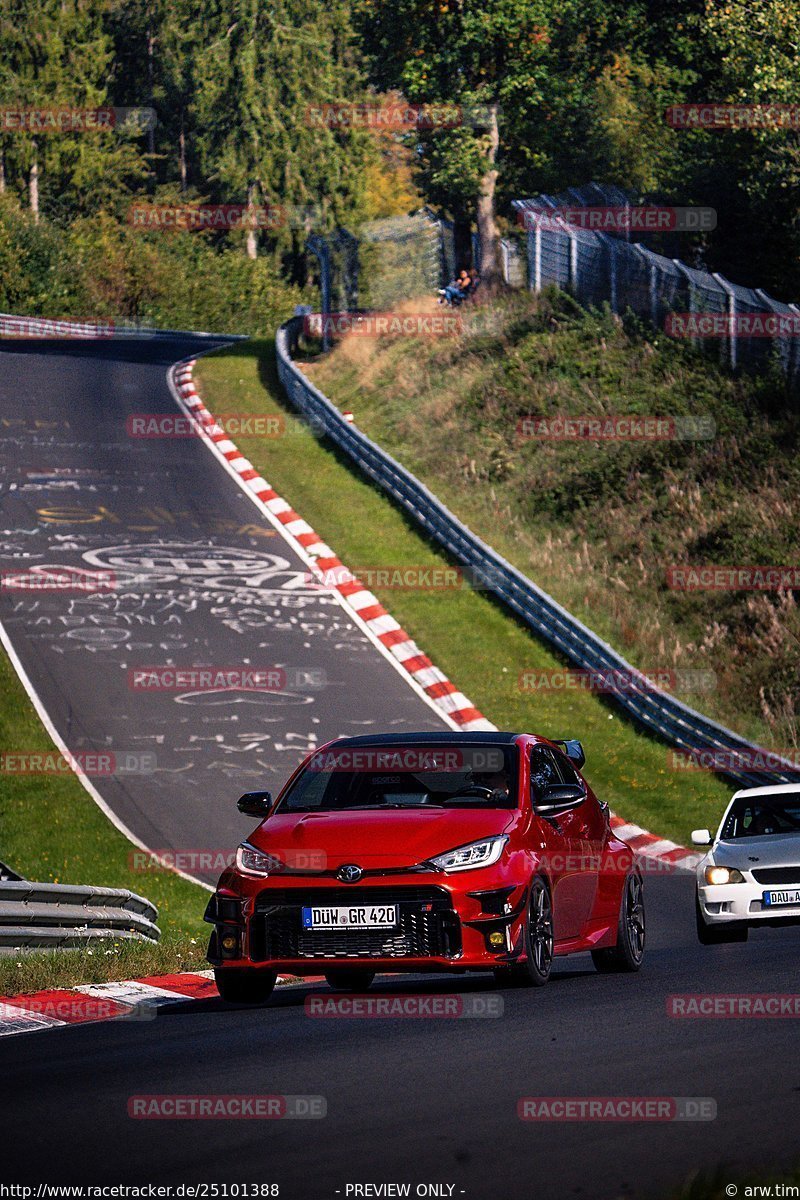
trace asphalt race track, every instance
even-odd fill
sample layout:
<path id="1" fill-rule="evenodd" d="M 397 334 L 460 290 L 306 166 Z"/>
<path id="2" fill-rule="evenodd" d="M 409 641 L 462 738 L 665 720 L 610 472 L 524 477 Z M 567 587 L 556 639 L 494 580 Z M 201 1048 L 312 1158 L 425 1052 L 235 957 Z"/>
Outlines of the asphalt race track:
<path id="1" fill-rule="evenodd" d="M 447 1185 L 440 1195 L 486 1200 L 659 1195 L 681 1184 L 694 1169 L 776 1168 L 797 1158 L 800 1121 L 800 1072 L 796 1020 L 680 1020 L 668 1015 L 668 997 L 676 994 L 791 993 L 797 990 L 800 929 L 757 931 L 746 945 L 702 949 L 695 937 L 690 878 L 674 875 L 646 880 L 650 940 L 645 967 L 638 976 L 599 976 L 586 955 L 560 961 L 547 988 L 498 992 L 482 975 L 379 978 L 372 993 L 501 997 L 504 1015 L 491 1018 L 321 1019 L 305 1014 L 307 996 L 329 994 L 322 985 L 295 985 L 278 992 L 266 1008 L 231 1008 L 214 999 L 163 1007 L 153 1019 L 58 1028 L 0 1040 L 4 1102 L 0 1177 L 4 1183 L 276 1183 L 284 1200 L 346 1197 L 348 1184 Z M 155 770 L 93 780 L 115 813 L 150 847 L 233 846 L 246 831 L 233 803 L 245 787 L 277 784 L 304 749 L 330 736 L 378 729 L 445 728 L 436 716 L 377 652 L 331 597 L 302 580 L 305 569 L 198 440 L 136 442 L 125 434 L 125 417 L 134 412 L 174 412 L 164 373 L 168 362 L 198 349 L 188 339 L 131 340 L 122 343 L 18 347 L 0 358 L 1 569 L 48 564 L 146 574 L 150 587 L 101 596 L 4 595 L 2 621 L 67 745 L 155 753 Z M 129 668 L 160 663 L 232 665 L 244 661 L 324 671 L 325 688 L 271 696 L 272 704 L 250 704 L 246 695 L 195 705 L 179 694 L 130 690 Z M 708 1097 L 716 1103 L 715 1120 L 653 1123 L 521 1122 L 516 1113 L 520 1097 Z M 137 1120 L 127 1116 L 130 1097 L 159 1094 L 324 1096 L 328 1116 L 319 1120 Z"/>
<path id="2" fill-rule="evenodd" d="M 648 881 L 650 944 L 645 966 L 638 976 L 599 976 L 585 955 L 562 961 L 544 989 L 499 992 L 479 976 L 381 978 L 372 989 L 387 993 L 482 993 L 503 997 L 505 1015 L 489 1019 L 322 1019 L 305 1015 L 304 998 L 327 989 L 297 985 L 277 994 L 266 1008 L 230 1009 L 215 1000 L 162 1008 L 153 1021 L 74 1026 L 2 1039 L 0 1067 L 5 1082 L 3 1180 L 16 1182 L 101 1183 L 276 1182 L 284 1200 L 335 1200 L 350 1182 L 446 1183 L 471 1200 L 535 1200 L 567 1197 L 659 1196 L 684 1180 L 692 1168 L 742 1165 L 777 1167 L 797 1156 L 800 1090 L 796 1024 L 791 1020 L 677 1020 L 667 1015 L 666 999 L 671 993 L 796 992 L 800 930 L 758 931 L 746 945 L 703 949 L 695 940 L 689 879 L 678 877 Z M 515 1114 L 520 1096 L 712 1096 L 718 1116 L 711 1122 L 650 1124 L 524 1123 Z M 324 1095 L 328 1114 L 324 1120 L 135 1120 L 126 1116 L 129 1096 L 211 1094 Z"/>
<path id="3" fill-rule="evenodd" d="M 66 746 L 76 755 L 112 751 L 114 772 L 95 761 L 91 782 L 126 827 L 151 849 L 178 850 L 190 864 L 204 853 L 234 849 L 248 829 L 234 802 L 248 788 L 277 789 L 308 750 L 332 737 L 382 730 L 447 729 L 445 721 L 376 650 L 333 591 L 312 583 L 305 565 L 198 437 L 144 438 L 128 435 L 128 418 L 144 413 L 180 416 L 165 379 L 169 363 L 208 348 L 209 340 L 163 337 L 55 344 L 9 343 L 0 360 L 0 566 L 6 586 L 0 594 L 0 620 Z M 283 670 L 276 688 L 137 690 L 134 669 L 164 666 Z M 45 566 L 113 576 L 114 590 L 69 594 L 12 590 L 7 575 Z M 219 873 L 188 870 L 213 882 Z"/>

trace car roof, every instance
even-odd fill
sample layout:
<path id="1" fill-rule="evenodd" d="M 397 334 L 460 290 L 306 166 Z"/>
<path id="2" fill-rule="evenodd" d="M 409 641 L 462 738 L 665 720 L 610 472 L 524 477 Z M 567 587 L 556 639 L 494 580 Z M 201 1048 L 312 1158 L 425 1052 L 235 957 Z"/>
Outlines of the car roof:
<path id="1" fill-rule="evenodd" d="M 796 793 L 800 793 L 800 783 L 791 783 L 787 784 L 778 784 L 740 790 L 735 793 L 732 799 L 755 797 L 764 795 L 777 793 L 781 794 Z"/>
<path id="2" fill-rule="evenodd" d="M 339 738 L 328 744 L 332 746 L 383 746 L 432 743 L 461 743 L 470 744 L 481 743 L 497 745 L 513 744 L 520 734 L 511 732 L 493 731 L 453 731 L 444 729 L 440 732 L 429 731 L 398 733 L 380 733 Z"/>

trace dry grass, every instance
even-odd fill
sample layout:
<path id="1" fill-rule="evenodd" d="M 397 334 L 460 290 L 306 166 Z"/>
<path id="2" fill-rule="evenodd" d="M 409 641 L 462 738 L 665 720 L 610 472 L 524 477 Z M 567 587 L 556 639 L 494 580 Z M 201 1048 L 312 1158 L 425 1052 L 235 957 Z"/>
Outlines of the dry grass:
<path id="1" fill-rule="evenodd" d="M 717 687 L 712 693 L 685 693 L 680 697 L 744 733 L 778 748 L 797 747 L 800 700 L 800 618 L 793 594 L 679 593 L 666 587 L 666 568 L 674 563 L 793 565 L 799 560 L 795 515 L 800 504 L 799 422 L 777 381 L 727 377 L 707 361 L 661 337 L 625 328 L 617 318 L 581 312 L 566 296 L 551 296 L 538 305 L 531 297 L 514 296 L 497 306 L 502 327 L 495 336 L 451 339 L 347 338 L 327 359 L 306 363 L 307 372 L 341 407 L 353 409 L 357 423 L 422 478 L 481 535 L 644 670 L 671 667 L 715 672 Z M 717 435 L 708 441 L 647 443 L 520 442 L 516 422 L 525 415 L 624 413 L 714 417 Z"/>

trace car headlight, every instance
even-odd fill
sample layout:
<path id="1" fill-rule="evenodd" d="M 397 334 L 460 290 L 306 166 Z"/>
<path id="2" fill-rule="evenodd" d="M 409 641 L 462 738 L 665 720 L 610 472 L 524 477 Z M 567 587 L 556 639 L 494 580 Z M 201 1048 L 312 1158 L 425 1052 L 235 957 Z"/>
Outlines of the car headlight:
<path id="1" fill-rule="evenodd" d="M 452 850 L 430 859 L 430 863 L 437 869 L 447 872 L 454 872 L 474 869 L 491 865 L 497 862 L 508 839 L 505 835 L 501 835 L 481 840 Z"/>
<path id="2" fill-rule="evenodd" d="M 282 869 L 283 863 L 276 857 L 258 850 L 247 842 L 243 842 L 239 846 L 236 853 L 236 867 L 245 874 L 265 876 L 274 871 Z"/>
<path id="3" fill-rule="evenodd" d="M 738 884 L 744 882 L 744 877 L 738 869 L 721 866 L 707 866 L 705 869 L 705 880 L 706 884 L 714 885 L 727 884 Z"/>

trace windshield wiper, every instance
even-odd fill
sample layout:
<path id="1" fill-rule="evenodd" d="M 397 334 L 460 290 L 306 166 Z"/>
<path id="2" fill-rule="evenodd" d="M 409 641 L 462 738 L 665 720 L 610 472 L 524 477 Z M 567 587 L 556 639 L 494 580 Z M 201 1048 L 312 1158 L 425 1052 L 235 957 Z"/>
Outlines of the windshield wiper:
<path id="1" fill-rule="evenodd" d="M 379 804 L 369 804 L 349 806 L 345 808 L 330 811 L 344 812 L 368 810 L 395 809 L 428 808 L 443 808 L 442 804 L 437 803 L 417 802 L 413 803 L 391 802 Z"/>

